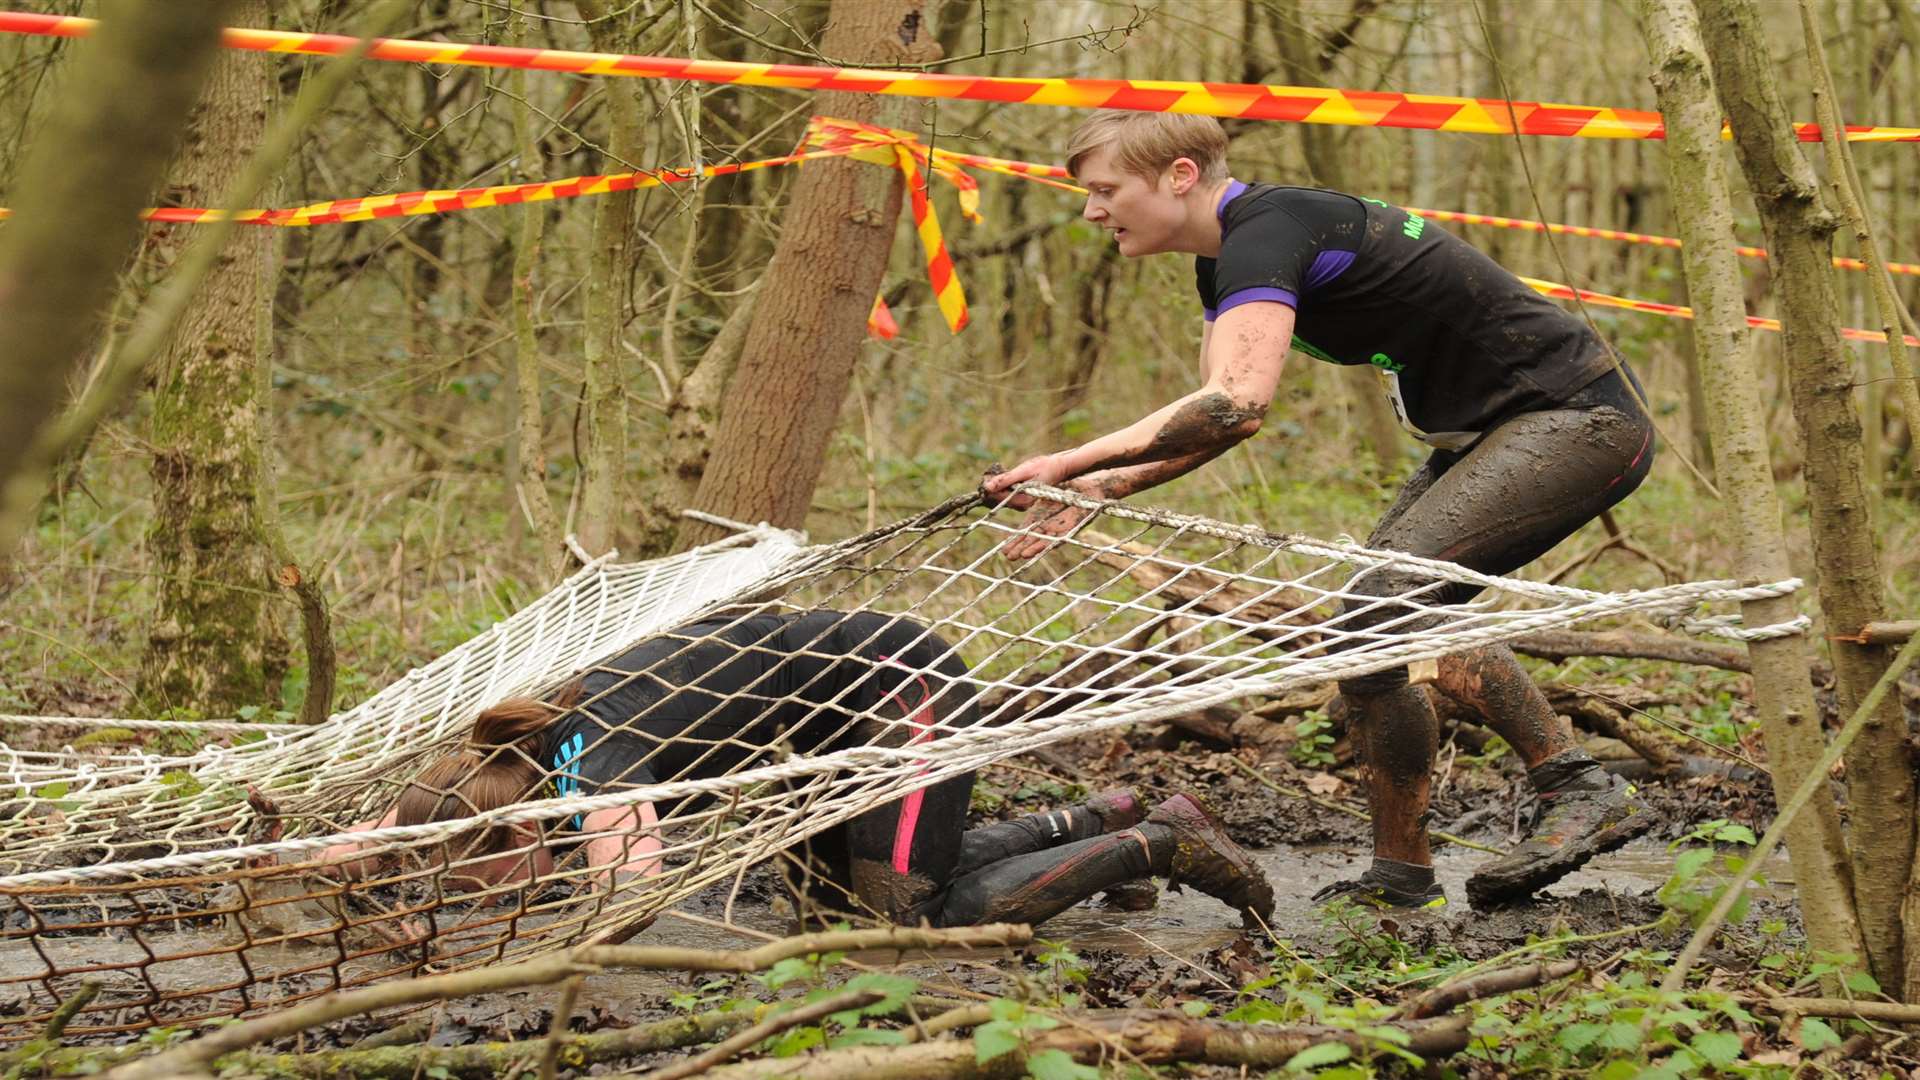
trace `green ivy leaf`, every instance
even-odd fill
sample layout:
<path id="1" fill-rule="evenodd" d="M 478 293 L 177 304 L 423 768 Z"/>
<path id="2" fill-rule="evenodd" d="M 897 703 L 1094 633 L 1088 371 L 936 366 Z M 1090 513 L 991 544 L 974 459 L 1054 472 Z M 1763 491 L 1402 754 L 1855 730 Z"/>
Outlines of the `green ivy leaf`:
<path id="1" fill-rule="evenodd" d="M 769 1049 L 771 1056 L 782 1058 L 795 1056 L 822 1044 L 825 1038 L 823 1029 L 816 1026 L 807 1026 L 789 1030 L 776 1038 Z"/>
<path id="2" fill-rule="evenodd" d="M 1180 1010 L 1189 1017 L 1198 1018 L 1206 1016 L 1212 1009 L 1211 1003 L 1203 1000 L 1191 1000 L 1180 1003 Z"/>
<path id="3" fill-rule="evenodd" d="M 885 996 L 871 1004 L 833 1014 L 832 1019 L 846 1027 L 853 1027 L 861 1018 L 889 1015 L 901 1009 L 911 995 L 920 988 L 918 980 L 902 976 L 878 972 L 858 974 L 835 992 L 864 990 L 879 993 Z"/>
<path id="4" fill-rule="evenodd" d="M 1286 1062 L 1285 1067 L 1291 1071 L 1304 1071 L 1348 1060 L 1352 1055 L 1352 1051 L 1346 1044 L 1338 1042 L 1326 1042 L 1309 1047 L 1295 1054 Z"/>
<path id="5" fill-rule="evenodd" d="M 976 1063 L 983 1064 L 1018 1048 L 1020 1044 L 1020 1032 L 1017 1024 L 1004 1020 L 994 1020 L 976 1027 L 973 1035 L 976 1051 Z"/>
<path id="6" fill-rule="evenodd" d="M 1693 880 L 1715 855 L 1711 848 L 1690 848 L 1681 852 L 1675 861 L 1671 880 L 1684 883 Z"/>
<path id="7" fill-rule="evenodd" d="M 1805 1050 L 1817 1052 L 1840 1044 L 1842 1040 L 1832 1028 L 1823 1020 L 1812 1017 L 1804 1017 L 1801 1022 L 1798 1034 L 1798 1041 Z"/>
<path id="8" fill-rule="evenodd" d="M 1573 1023 L 1562 1028 L 1556 1038 L 1558 1045 L 1570 1053 L 1578 1053 L 1594 1043 L 1606 1029 L 1603 1025 L 1592 1023 Z"/>
<path id="9" fill-rule="evenodd" d="M 1868 973 L 1864 971 L 1855 971 L 1846 977 L 1844 984 L 1848 990 L 1858 994 L 1878 994 L 1882 991 L 1879 983 Z"/>
<path id="10" fill-rule="evenodd" d="M 1744 1049 L 1741 1039 L 1735 1033 L 1719 1031 L 1710 1031 L 1697 1033 L 1690 1042 L 1693 1052 L 1715 1068 L 1722 1068 L 1739 1059 Z"/>
<path id="11" fill-rule="evenodd" d="M 1631 1051 L 1639 1048 L 1642 1042 L 1639 1024 L 1633 1022 L 1615 1021 L 1607 1025 L 1598 1040 L 1599 1047 L 1605 1050 L 1622 1051 Z"/>
<path id="12" fill-rule="evenodd" d="M 1062 1049 L 1046 1049 L 1027 1056 L 1028 1073 L 1036 1080 L 1100 1080 L 1102 1072 L 1096 1067 L 1080 1064 Z"/>
<path id="13" fill-rule="evenodd" d="M 1288 1019 L 1288 1011 L 1284 1006 L 1262 998 L 1253 998 L 1245 1001 L 1223 1015 L 1223 1019 L 1239 1023 L 1284 1022 Z"/>
<path id="14" fill-rule="evenodd" d="M 1633 1060 L 1621 1058 L 1613 1060 L 1602 1066 L 1593 1080 L 1632 1080 L 1641 1072 L 1641 1066 Z"/>

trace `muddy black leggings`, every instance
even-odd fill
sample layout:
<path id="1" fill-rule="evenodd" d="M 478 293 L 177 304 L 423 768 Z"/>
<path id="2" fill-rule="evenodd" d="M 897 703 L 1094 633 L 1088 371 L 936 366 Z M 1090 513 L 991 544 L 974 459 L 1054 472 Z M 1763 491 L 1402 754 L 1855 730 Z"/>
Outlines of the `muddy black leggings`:
<path id="1" fill-rule="evenodd" d="M 1618 371 L 1608 371 L 1557 407 L 1510 416 L 1465 451 L 1437 451 L 1410 477 L 1367 541 L 1368 546 L 1441 559 L 1492 575 L 1508 574 L 1532 562 L 1634 491 L 1649 473 L 1654 450 L 1653 424 Z M 1344 630 L 1363 630 L 1407 616 L 1409 609 L 1376 600 L 1413 593 L 1433 580 L 1413 570 L 1380 570 L 1356 580 L 1336 626 Z M 1341 692 L 1349 697 L 1385 694 L 1408 684 L 1405 666 L 1340 681 Z M 1481 590 L 1466 583 L 1449 583 L 1419 594 L 1422 604 L 1463 603 Z M 1394 624 L 1393 633 L 1417 633 L 1424 626 L 1419 619 Z M 1640 384 L 1622 364 L 1635 390 Z"/>

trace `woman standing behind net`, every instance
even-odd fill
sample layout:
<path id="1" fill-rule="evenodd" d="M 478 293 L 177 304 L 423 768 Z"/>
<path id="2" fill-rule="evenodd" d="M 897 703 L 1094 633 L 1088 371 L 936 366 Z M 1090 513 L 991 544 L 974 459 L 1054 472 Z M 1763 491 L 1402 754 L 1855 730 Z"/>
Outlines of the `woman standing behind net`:
<path id="1" fill-rule="evenodd" d="M 765 761 L 777 746 L 802 756 L 861 746 L 911 746 L 978 722 L 963 663 L 946 643 L 916 621 L 870 613 L 815 612 L 711 619 L 661 634 L 585 675 L 549 701 L 510 698 L 477 716 L 468 747 L 432 762 L 406 789 L 378 827 L 456 820 L 530 799 L 604 794 L 657 783 L 727 775 Z M 893 798 L 814 838 L 809 845 L 825 877 L 859 904 L 893 921 L 946 927 L 996 921 L 1036 923 L 1119 883 L 1158 875 L 1194 886 L 1244 912 L 1270 915 L 1274 896 L 1263 874 L 1195 797 L 1177 793 L 1148 813 L 1133 791 L 1105 792 L 1073 807 L 966 830 L 965 818 L 975 777 L 971 772 Z M 677 808 L 647 802 L 591 812 L 566 823 L 583 836 L 587 865 L 617 878 L 661 873 L 662 821 Z M 534 825 L 504 825 L 467 840 L 460 875 L 489 887 L 550 873 L 554 858 Z M 322 857 L 355 874 L 368 870 L 352 843 L 331 847 Z"/>

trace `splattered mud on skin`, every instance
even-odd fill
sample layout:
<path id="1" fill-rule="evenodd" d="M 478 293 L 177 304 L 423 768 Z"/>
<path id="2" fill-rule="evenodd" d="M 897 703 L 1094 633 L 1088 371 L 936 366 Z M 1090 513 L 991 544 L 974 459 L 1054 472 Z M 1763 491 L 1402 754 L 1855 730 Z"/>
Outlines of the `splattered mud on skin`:
<path id="1" fill-rule="evenodd" d="M 1383 693 L 1349 700 L 1371 782 L 1366 785 L 1376 853 L 1384 857 L 1420 863 L 1427 850 L 1425 817 L 1430 798 L 1432 769 L 1437 750 L 1438 720 L 1423 688 L 1406 686 Z"/>
<path id="2" fill-rule="evenodd" d="M 1160 454 L 1186 455 L 1207 452 L 1236 440 L 1247 425 L 1259 422 L 1262 412 L 1240 406 L 1224 393 L 1215 392 L 1189 402 L 1176 411 L 1154 436 L 1151 448 Z"/>
<path id="3" fill-rule="evenodd" d="M 1571 729 L 1559 722 L 1549 703 L 1506 646 L 1492 646 L 1442 658 L 1438 664 L 1437 687 L 1446 695 L 1472 708 L 1532 766 L 1573 746 Z"/>

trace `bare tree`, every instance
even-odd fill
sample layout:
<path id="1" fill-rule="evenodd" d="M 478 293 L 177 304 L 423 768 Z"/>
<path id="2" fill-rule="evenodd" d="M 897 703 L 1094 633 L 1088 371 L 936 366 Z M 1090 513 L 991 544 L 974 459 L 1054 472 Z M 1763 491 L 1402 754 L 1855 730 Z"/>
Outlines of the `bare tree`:
<path id="1" fill-rule="evenodd" d="M 596 556 L 614 547 L 628 437 L 627 399 L 621 361 L 629 312 L 628 284 L 637 253 L 631 248 L 635 197 L 631 191 L 604 195 L 596 201 L 588 271 L 584 360 L 581 480 L 574 529 L 584 550 Z M 640 168 L 645 146 L 637 86 L 626 80 L 612 80 L 605 90 L 610 127 L 608 170 Z M 576 0 L 576 8 L 587 21 L 593 47 L 600 52 L 632 52 L 638 5 L 629 4 L 612 11 L 603 0 Z"/>
<path id="2" fill-rule="evenodd" d="M 16 217 L 0 234 L 0 426 L 0 553 L 13 550 L 40 498 L 49 456 L 41 441 L 98 326 L 116 275 L 144 227 L 136 215 L 150 201 L 217 49 L 218 32 L 233 4 L 222 0 L 197 0 L 161 5 L 125 1 L 106 4 L 98 35 L 79 46 L 68 93 L 23 168 L 13 198 Z"/>
<path id="3" fill-rule="evenodd" d="M 1853 397 L 1857 368 L 1839 333 L 1842 323 L 1831 263 L 1831 240 L 1839 220 L 1821 202 L 1817 178 L 1796 140 L 1757 8 L 1748 0 L 1717 0 L 1702 5 L 1703 27 L 1721 102 L 1733 129 L 1736 153 L 1758 206 L 1779 296 L 1793 412 L 1802 437 L 1819 599 L 1830 632 L 1841 636 L 1887 618 L 1880 563 L 1863 469 L 1862 428 Z M 1871 971 L 1885 988 L 1900 987 L 1909 980 L 1902 957 L 1902 906 L 1913 861 L 1915 788 L 1898 698 L 1887 700 L 1846 754 L 1850 822 L 1854 837 L 1852 886 Z M 1853 643 L 1837 638 L 1831 643 L 1841 714 L 1852 713 L 1887 667 L 1892 651 L 1889 646 Z"/>
<path id="4" fill-rule="evenodd" d="M 865 322 L 888 259 L 903 196 L 899 175 L 858 162 L 828 160 L 807 165 L 800 175 L 738 365 L 726 395 L 711 459 L 694 502 L 701 509 L 730 518 L 795 527 L 803 525 L 865 334 Z M 821 49 L 839 62 L 884 65 L 928 61 L 938 52 L 921 0 L 833 0 Z M 871 95 L 822 93 L 815 111 L 895 127 L 908 127 L 909 106 Z M 679 546 L 690 546 L 721 535 L 714 526 L 690 524 L 680 529 Z"/>
<path id="5" fill-rule="evenodd" d="M 1688 287 L 1696 310 L 1693 333 L 1716 458 L 1718 484 L 1725 498 L 1735 575 L 1747 580 L 1778 580 L 1791 576 L 1780 498 L 1774 486 L 1737 257 L 1723 242 L 1732 230 L 1733 214 L 1720 136 L 1721 116 L 1696 14 L 1688 0 L 1643 0 L 1642 12 L 1659 104 L 1668 128 L 1667 164 Z M 1825 747 L 1810 684 L 1808 639 L 1795 635 L 1750 643 L 1755 691 L 1776 794 L 1784 803 L 1820 757 Z M 1837 808 L 1823 799 L 1796 820 L 1787 839 L 1808 935 L 1817 950 L 1859 954 L 1862 939 L 1849 884 L 1851 873 Z M 1785 597 L 1746 603 L 1743 614 L 1751 625 L 1779 624 L 1797 616 L 1794 600 Z"/>
<path id="6" fill-rule="evenodd" d="M 277 702 L 287 642 L 276 626 L 260 506 L 263 449 L 259 438 L 259 311 L 269 297 L 261 271 L 273 248 L 266 229 L 249 229 L 234 238 L 180 321 L 171 348 L 156 373 L 152 424 L 154 509 L 146 546 L 157 575 L 155 608 L 149 627 L 138 688 L 151 709 L 184 704 L 211 715 L 226 715 L 240 706 Z M 264 136 L 271 89 L 269 68 L 254 56 L 230 52 L 217 60 L 172 173 L 171 192 L 187 205 L 210 206 Z M 266 0 L 246 0 L 235 13 L 244 26 L 266 25 Z M 184 248 L 184 237 L 174 234 L 155 246 L 163 268 Z"/>

